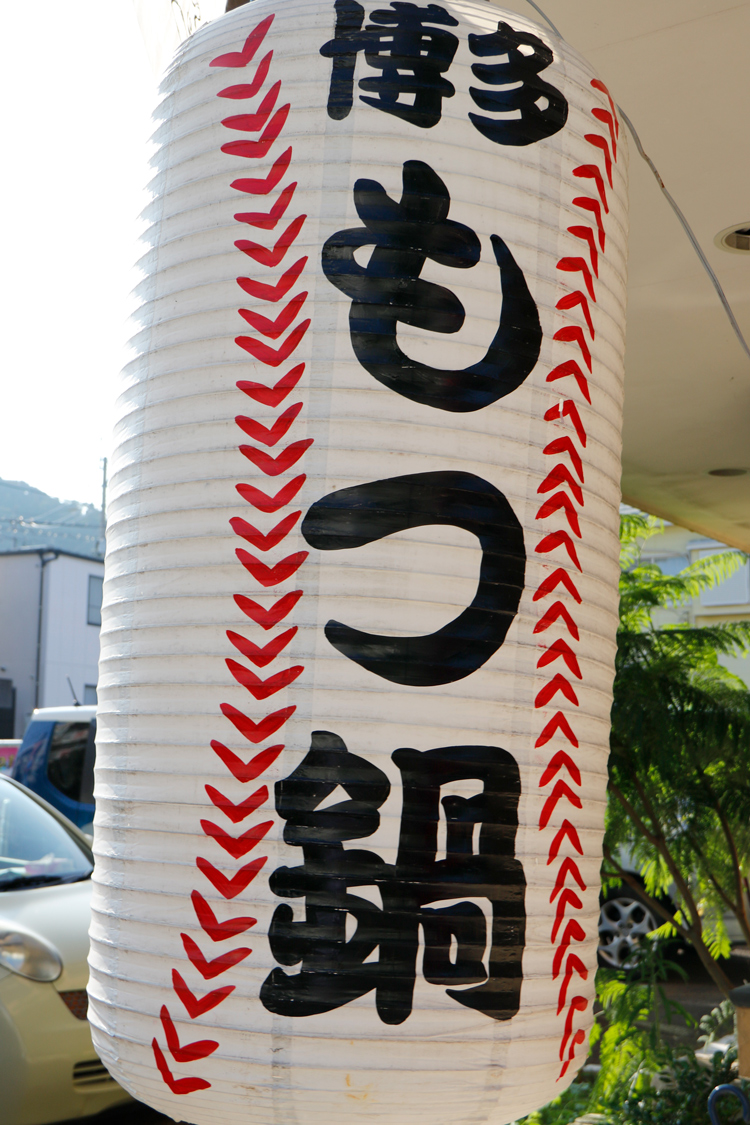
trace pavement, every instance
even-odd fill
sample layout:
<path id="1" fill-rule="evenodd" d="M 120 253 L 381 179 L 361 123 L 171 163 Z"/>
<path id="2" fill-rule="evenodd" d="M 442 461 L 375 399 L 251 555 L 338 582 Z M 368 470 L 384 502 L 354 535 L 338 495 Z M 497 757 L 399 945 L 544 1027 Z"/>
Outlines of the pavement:
<path id="1" fill-rule="evenodd" d="M 673 958 L 688 973 L 688 979 L 684 982 L 677 973 L 662 986 L 669 1001 L 678 1001 L 696 1021 L 709 1012 L 721 1002 L 723 996 L 691 949 L 677 951 Z M 131 1102 L 86 1119 L 86 1125 L 174 1125 L 174 1120 L 138 1102 Z M 722 961 L 723 969 L 735 986 L 750 981 L 750 947 L 735 947 L 730 958 Z M 694 1049 L 697 1044 L 698 1030 L 682 1027 L 676 1023 L 666 1027 L 662 1024 L 664 1036 Z M 79 1120 L 68 1125 L 81 1125 Z"/>

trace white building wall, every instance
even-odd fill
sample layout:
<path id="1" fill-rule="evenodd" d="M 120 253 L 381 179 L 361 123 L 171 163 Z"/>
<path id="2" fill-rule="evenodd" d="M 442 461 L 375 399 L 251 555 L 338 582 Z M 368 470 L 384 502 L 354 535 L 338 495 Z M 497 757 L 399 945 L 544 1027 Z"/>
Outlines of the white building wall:
<path id="1" fill-rule="evenodd" d="M 103 577 L 103 563 L 62 555 L 46 566 L 45 581 L 40 706 L 57 706 L 73 704 L 73 700 L 66 677 L 70 676 L 78 700 L 83 703 L 86 685 L 96 685 L 98 676 L 99 640 L 99 626 L 87 623 L 89 575 Z"/>
<path id="2" fill-rule="evenodd" d="M 34 704 L 40 572 L 40 560 L 37 554 L 0 555 L 0 676 L 12 679 L 16 690 L 15 737 L 21 737 Z"/>
<path id="3" fill-rule="evenodd" d="M 678 623 L 702 626 L 726 622 L 750 620 L 750 567 L 746 562 L 735 574 L 690 603 L 667 610 L 659 610 L 653 615 L 656 626 Z M 673 574 L 701 557 L 730 549 L 718 541 L 696 536 L 694 532 L 666 522 L 662 531 L 647 540 L 642 554 L 643 560 L 657 562 L 665 573 Z M 750 655 L 736 656 L 719 656 L 720 663 L 750 686 Z"/>

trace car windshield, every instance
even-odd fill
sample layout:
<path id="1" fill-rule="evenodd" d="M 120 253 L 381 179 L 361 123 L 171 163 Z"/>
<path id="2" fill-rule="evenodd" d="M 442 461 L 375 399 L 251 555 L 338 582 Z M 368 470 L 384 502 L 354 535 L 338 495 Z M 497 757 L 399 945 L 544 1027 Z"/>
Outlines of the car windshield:
<path id="1" fill-rule="evenodd" d="M 0 779 L 0 891 L 72 882 L 87 878 L 93 869 L 90 857 L 63 825 L 33 799 L 12 783 Z"/>

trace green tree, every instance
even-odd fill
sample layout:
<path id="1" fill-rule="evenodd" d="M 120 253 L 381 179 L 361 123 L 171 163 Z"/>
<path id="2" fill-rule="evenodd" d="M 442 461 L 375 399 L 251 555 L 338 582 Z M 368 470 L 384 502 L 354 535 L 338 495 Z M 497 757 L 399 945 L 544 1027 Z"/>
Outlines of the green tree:
<path id="1" fill-rule="evenodd" d="M 637 514 L 623 516 L 621 531 L 620 621 L 612 719 L 609 794 L 603 873 L 605 884 L 622 881 L 644 891 L 619 862 L 620 847 L 627 847 L 645 877 L 645 894 L 654 912 L 664 920 L 664 933 L 676 933 L 693 945 L 708 972 L 725 994 L 732 986 L 716 959 L 730 950 L 722 915 L 731 910 L 750 945 L 750 922 L 746 905 L 747 875 L 750 865 L 750 693 L 743 682 L 722 666 L 718 657 L 743 653 L 750 648 L 750 621 L 701 627 L 655 624 L 654 612 L 684 604 L 733 572 L 746 556 L 729 550 L 688 567 L 675 576 L 664 575 L 658 566 L 641 560 L 642 545 L 660 526 L 651 518 Z M 676 910 L 671 910 L 664 898 L 669 887 L 676 888 Z"/>

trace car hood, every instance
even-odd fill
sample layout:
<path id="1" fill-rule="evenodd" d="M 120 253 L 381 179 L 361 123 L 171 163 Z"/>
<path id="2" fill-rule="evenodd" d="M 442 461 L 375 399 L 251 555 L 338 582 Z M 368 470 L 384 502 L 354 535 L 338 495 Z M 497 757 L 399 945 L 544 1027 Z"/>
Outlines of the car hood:
<path id="1" fill-rule="evenodd" d="M 13 891 L 0 892 L 0 928 L 17 925 L 34 933 L 50 942 L 60 953 L 63 965 L 63 973 L 53 984 L 59 991 L 85 989 L 88 979 L 88 965 L 90 910 L 92 885 L 90 878 L 81 881 L 57 886 L 24 889 Z"/>

